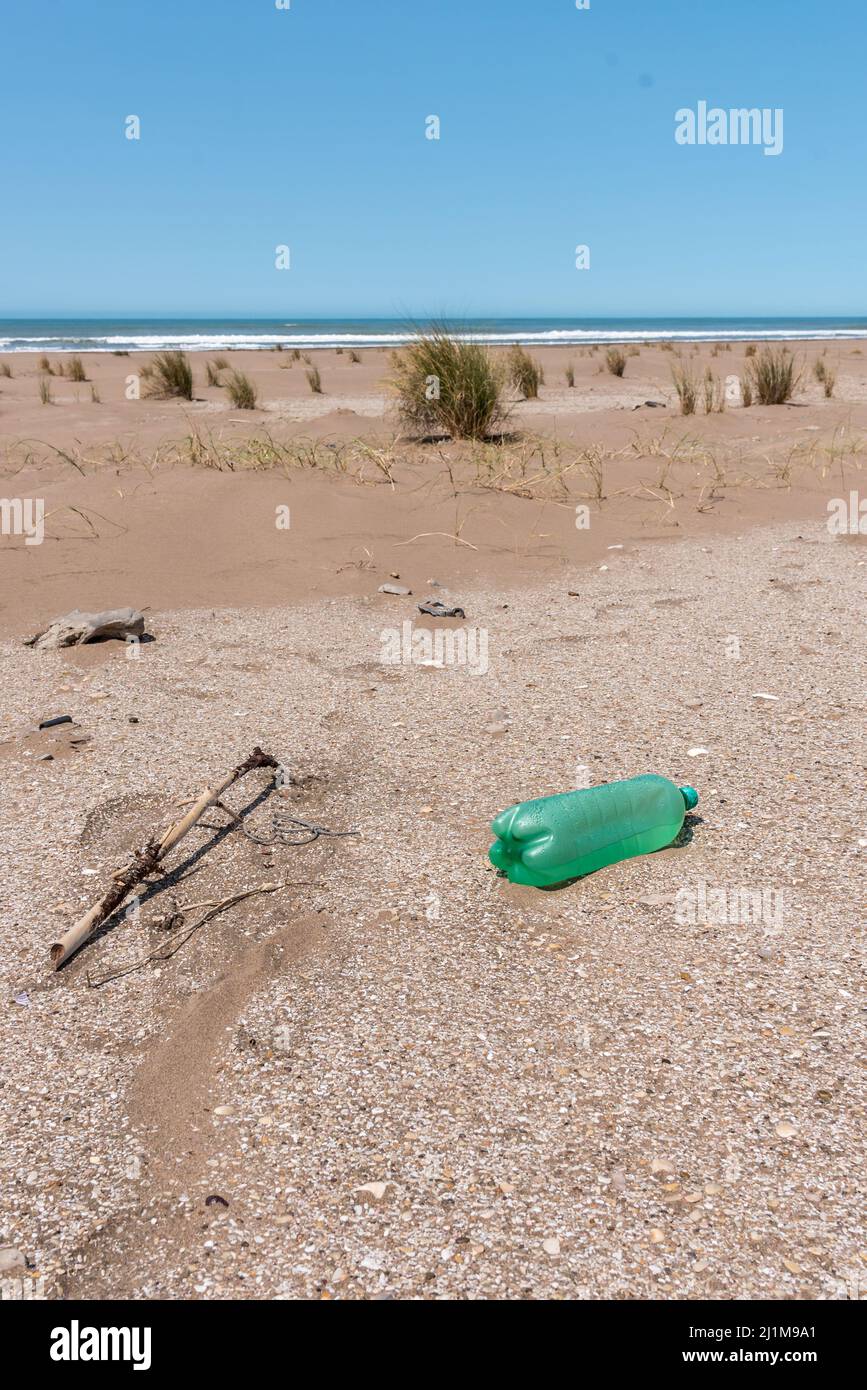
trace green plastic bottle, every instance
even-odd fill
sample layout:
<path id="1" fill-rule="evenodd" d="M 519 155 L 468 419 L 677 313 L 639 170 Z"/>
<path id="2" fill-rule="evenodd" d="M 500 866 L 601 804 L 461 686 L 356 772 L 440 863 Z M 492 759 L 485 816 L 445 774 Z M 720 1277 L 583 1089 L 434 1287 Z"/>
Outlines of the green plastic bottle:
<path id="1" fill-rule="evenodd" d="M 619 861 L 656 851 L 671 844 L 680 832 L 686 812 L 698 804 L 698 793 L 690 786 L 679 787 L 662 776 L 653 774 L 524 802 L 505 809 L 491 824 L 496 838 L 489 851 L 491 862 L 513 882 L 547 888 L 587 874 Z"/>

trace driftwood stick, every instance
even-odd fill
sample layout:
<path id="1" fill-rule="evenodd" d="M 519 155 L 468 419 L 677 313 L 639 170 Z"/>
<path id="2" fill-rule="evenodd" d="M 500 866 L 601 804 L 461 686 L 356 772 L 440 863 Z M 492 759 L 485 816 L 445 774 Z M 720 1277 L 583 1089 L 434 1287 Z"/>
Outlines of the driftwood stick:
<path id="1" fill-rule="evenodd" d="M 98 902 L 49 948 L 52 969 L 57 970 L 89 939 L 97 928 L 120 906 L 135 887 L 156 870 L 160 862 L 180 841 L 204 814 L 235 782 L 254 769 L 264 767 L 276 769 L 279 765 L 276 759 L 256 747 L 250 756 L 216 787 L 206 787 L 188 812 L 162 835 L 155 834 L 142 849 L 135 852 L 129 864 L 115 873 L 113 885 Z"/>

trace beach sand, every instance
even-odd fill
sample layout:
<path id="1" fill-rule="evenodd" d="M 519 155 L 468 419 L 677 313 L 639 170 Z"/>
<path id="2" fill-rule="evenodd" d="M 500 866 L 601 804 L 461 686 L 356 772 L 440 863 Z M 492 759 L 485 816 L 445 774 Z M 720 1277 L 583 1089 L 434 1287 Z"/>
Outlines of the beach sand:
<path id="1" fill-rule="evenodd" d="M 829 532 L 828 502 L 863 488 L 867 361 L 858 344 L 828 344 L 839 375 L 831 401 L 809 375 L 793 404 L 682 418 L 674 408 L 669 352 L 643 347 L 620 380 L 597 370 L 604 353 L 540 350 L 547 380 L 539 401 L 515 406 L 507 442 L 481 446 L 407 441 L 385 410 L 387 355 L 317 353 L 323 398 L 276 352 L 225 354 L 258 383 L 265 410 L 231 412 L 195 356 L 196 402 L 124 400 L 124 381 L 145 359 L 84 356 L 91 385 L 52 377 L 53 406 L 40 405 L 36 359 L 17 354 L 0 386 L 3 495 L 45 498 L 45 542 L 0 537 L 0 882 L 4 1003 L 0 1044 L 4 1123 L 0 1233 L 8 1273 L 59 1298 L 848 1298 L 864 1289 L 863 1046 L 865 584 L 867 537 Z M 652 770 L 699 788 L 701 800 L 679 845 L 546 894 L 508 885 L 487 862 L 490 819 L 512 801 L 571 789 L 584 768 L 594 784 Z M 139 919 L 119 922 L 55 975 L 46 968 L 49 942 L 99 895 L 127 854 L 260 743 L 285 763 L 290 786 L 266 798 L 267 776 L 253 773 L 226 800 L 264 840 L 278 811 L 347 835 L 264 849 L 215 808 L 145 897 Z M 153 642 L 37 653 L 21 641 L 68 608 L 143 607 Z M 382 663 L 384 644 L 404 625 L 485 633 L 487 667 Z M 166 944 L 165 914 L 276 881 L 288 885 L 216 916 L 170 958 L 98 985 Z M 702 908 L 685 920 L 677 894 L 704 886 L 772 893 L 775 910 L 756 922 Z M 416 604 L 434 595 L 465 609 L 466 622 L 421 617 Z M 742 349 L 694 358 L 723 377 L 743 370 Z M 274 440 L 268 468 L 252 469 L 249 438 Z M 37 732 L 40 720 L 65 713 L 77 726 Z M 378 593 L 384 582 L 411 588 L 410 597 Z"/>

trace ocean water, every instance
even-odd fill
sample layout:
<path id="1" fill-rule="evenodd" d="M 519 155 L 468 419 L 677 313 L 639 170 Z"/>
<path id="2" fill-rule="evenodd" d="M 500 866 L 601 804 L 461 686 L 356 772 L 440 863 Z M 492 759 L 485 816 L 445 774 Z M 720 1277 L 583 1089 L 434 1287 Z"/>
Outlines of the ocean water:
<path id="1" fill-rule="evenodd" d="M 410 340 L 419 327 L 398 319 L 189 319 L 0 319 L 0 351 L 44 353 L 178 349 L 189 351 L 254 350 L 281 344 L 288 349 L 396 347 Z M 615 342 L 788 340 L 799 339 L 858 339 L 867 337 L 867 318 L 515 318 L 467 319 L 449 325 L 456 336 L 494 345 L 518 342 L 535 346 L 584 345 Z"/>

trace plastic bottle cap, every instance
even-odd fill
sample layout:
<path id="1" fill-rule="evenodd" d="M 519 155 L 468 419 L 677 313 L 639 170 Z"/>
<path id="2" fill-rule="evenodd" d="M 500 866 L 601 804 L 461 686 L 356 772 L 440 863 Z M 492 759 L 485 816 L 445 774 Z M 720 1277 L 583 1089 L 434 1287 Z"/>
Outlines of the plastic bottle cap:
<path id="1" fill-rule="evenodd" d="M 685 801 L 687 810 L 692 810 L 698 804 L 699 798 L 698 792 L 692 787 L 688 785 L 679 787 Z"/>

